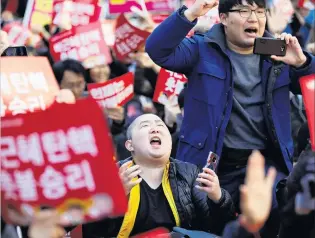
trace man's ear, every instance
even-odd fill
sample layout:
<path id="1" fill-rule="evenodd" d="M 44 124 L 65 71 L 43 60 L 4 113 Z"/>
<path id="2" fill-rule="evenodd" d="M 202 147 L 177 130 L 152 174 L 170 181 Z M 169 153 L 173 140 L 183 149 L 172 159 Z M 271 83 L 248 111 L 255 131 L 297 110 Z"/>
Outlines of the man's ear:
<path id="1" fill-rule="evenodd" d="M 134 150 L 133 146 L 132 145 L 132 141 L 130 140 L 128 140 L 125 142 L 125 146 L 128 151 L 133 152 Z"/>
<path id="2" fill-rule="evenodd" d="M 225 27 L 227 24 L 227 20 L 228 16 L 227 13 L 220 13 L 219 16 L 221 22 Z"/>

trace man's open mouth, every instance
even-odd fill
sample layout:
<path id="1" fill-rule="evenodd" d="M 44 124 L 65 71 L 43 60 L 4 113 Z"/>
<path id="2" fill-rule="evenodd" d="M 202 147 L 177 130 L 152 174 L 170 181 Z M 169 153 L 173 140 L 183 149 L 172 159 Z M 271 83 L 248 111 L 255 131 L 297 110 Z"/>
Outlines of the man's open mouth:
<path id="1" fill-rule="evenodd" d="M 255 35 L 258 31 L 258 29 L 253 27 L 249 27 L 251 28 L 246 28 L 245 31 L 247 33 L 255 33 Z"/>
<path id="2" fill-rule="evenodd" d="M 158 137 L 152 137 L 150 141 L 150 144 L 153 145 L 161 145 L 161 139 Z"/>

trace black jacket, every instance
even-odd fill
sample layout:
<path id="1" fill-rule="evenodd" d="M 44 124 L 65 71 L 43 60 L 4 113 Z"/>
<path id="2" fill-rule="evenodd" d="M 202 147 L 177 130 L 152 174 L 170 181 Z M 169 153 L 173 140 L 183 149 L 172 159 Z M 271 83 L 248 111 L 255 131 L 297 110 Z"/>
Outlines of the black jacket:
<path id="1" fill-rule="evenodd" d="M 226 224 L 235 218 L 234 206 L 231 198 L 229 194 L 226 190 L 222 189 L 222 197 L 217 205 L 209 199 L 206 193 L 199 191 L 195 186 L 199 171 L 195 165 L 170 158 L 169 180 L 174 199 L 181 223 L 181 227 L 188 229 L 208 231 L 217 234 L 221 234 Z M 122 218 L 115 219 L 106 219 L 96 222 L 88 224 L 83 226 L 84 237 L 103 237 L 116 236 L 122 223 Z M 119 162 L 119 166 L 120 166 L 133 158 L 129 158 Z"/>

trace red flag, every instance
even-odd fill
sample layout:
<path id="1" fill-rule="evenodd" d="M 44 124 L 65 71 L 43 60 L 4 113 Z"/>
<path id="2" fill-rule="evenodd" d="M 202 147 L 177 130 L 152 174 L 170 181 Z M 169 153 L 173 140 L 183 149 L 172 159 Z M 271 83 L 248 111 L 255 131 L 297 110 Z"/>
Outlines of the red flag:
<path id="1" fill-rule="evenodd" d="M 315 152 L 315 74 L 311 74 L 313 75 L 306 76 L 301 78 L 300 81 L 303 98 L 306 111 L 307 118 L 310 134 L 312 148 Z"/>

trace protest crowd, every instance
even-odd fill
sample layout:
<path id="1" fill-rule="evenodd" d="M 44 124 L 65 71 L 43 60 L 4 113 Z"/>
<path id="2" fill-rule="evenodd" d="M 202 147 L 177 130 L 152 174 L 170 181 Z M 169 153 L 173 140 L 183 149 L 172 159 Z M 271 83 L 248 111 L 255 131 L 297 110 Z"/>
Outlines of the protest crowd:
<path id="1" fill-rule="evenodd" d="M 1 0 L 0 74 L 1 78 L 1 238 L 93 238 L 116 237 L 267 238 L 315 238 L 315 0 Z"/>

